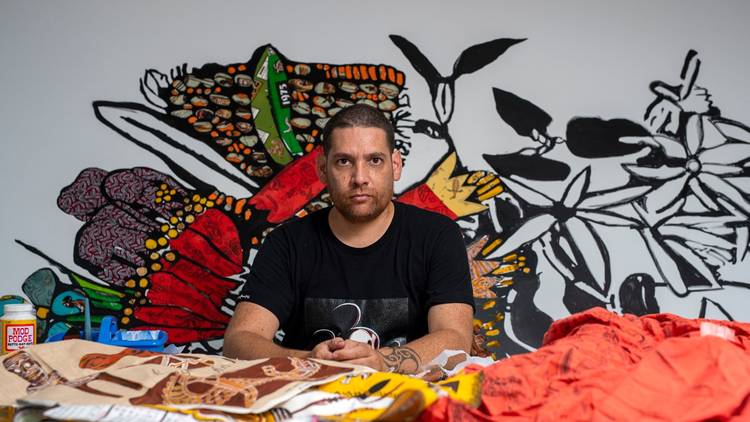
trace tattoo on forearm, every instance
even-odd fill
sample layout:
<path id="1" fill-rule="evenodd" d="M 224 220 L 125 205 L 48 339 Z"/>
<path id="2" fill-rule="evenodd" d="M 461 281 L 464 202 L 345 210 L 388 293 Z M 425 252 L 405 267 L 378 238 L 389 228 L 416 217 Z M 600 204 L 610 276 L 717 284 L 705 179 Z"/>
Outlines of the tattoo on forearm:
<path id="1" fill-rule="evenodd" d="M 414 350 L 407 347 L 396 347 L 392 348 L 385 348 L 378 350 L 382 357 L 390 372 L 407 373 L 416 373 L 421 367 L 421 360 L 418 354 Z"/>

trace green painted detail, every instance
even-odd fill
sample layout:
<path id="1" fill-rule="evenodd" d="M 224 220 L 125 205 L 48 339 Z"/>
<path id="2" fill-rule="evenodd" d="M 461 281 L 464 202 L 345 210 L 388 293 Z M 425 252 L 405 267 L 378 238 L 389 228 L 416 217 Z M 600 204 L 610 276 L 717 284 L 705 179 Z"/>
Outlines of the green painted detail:
<path id="1" fill-rule="evenodd" d="M 112 310 L 119 311 L 123 309 L 123 305 L 118 302 L 105 301 L 93 300 L 92 301 L 92 306 L 96 308 L 103 309 L 108 309 Z"/>
<path id="2" fill-rule="evenodd" d="M 267 152 L 275 162 L 281 165 L 285 165 L 292 161 L 292 157 L 281 139 L 276 126 L 269 97 L 268 75 L 269 73 L 269 56 L 272 51 L 270 48 L 266 48 L 254 73 L 254 79 L 257 91 L 254 93 L 251 105 L 257 133 Z"/>
<path id="3" fill-rule="evenodd" d="M 287 77 L 282 63 L 278 54 L 272 53 L 268 59 L 268 80 L 271 104 L 276 123 L 277 128 L 286 147 L 293 155 L 303 155 L 303 150 L 296 138 L 290 123 L 291 117 L 291 109 L 290 111 L 291 98 L 289 89 L 286 83 Z"/>
<path id="4" fill-rule="evenodd" d="M 107 293 L 103 293 L 90 289 L 84 289 L 87 295 L 90 299 L 108 302 L 119 303 L 119 297 Z"/>
<path id="5" fill-rule="evenodd" d="M 83 323 L 84 321 L 84 315 L 80 314 L 75 314 L 77 315 L 71 315 L 64 319 L 68 323 Z M 92 315 L 91 317 L 91 321 L 95 323 L 100 323 L 103 317 L 102 315 Z"/>
<path id="6" fill-rule="evenodd" d="M 91 282 L 74 273 L 70 273 L 69 276 L 74 283 L 83 288 L 87 290 L 92 290 L 100 292 L 121 298 L 125 297 L 124 293 L 122 293 L 117 291 Z"/>

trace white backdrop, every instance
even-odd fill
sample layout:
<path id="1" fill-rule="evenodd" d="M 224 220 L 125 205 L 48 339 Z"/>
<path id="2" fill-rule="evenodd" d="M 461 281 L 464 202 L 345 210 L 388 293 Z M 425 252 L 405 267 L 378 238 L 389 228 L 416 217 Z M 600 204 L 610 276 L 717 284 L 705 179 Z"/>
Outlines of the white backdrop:
<path id="1" fill-rule="evenodd" d="M 479 1 L 463 2 L 411 1 L 352 2 L 338 1 L 297 2 L 97 1 L 0 1 L 0 121 L 1 127 L 0 186 L 4 201 L 0 213 L 0 294 L 19 294 L 22 281 L 35 270 L 47 264 L 13 242 L 20 238 L 74 269 L 73 244 L 80 222 L 56 208 L 57 194 L 87 166 L 111 170 L 142 165 L 168 173 L 164 164 L 96 121 L 91 105 L 94 100 L 143 101 L 137 83 L 146 68 L 167 71 L 178 64 L 229 63 L 247 60 L 257 47 L 269 42 L 293 61 L 386 63 L 405 71 L 414 116 L 430 118 L 432 112 L 427 85 L 387 36 L 398 33 L 417 45 L 439 70 L 447 75 L 459 53 L 470 45 L 501 37 L 528 38 L 490 65 L 458 80 L 451 131 L 464 164 L 471 170 L 490 169 L 481 155 L 513 152 L 528 144 L 497 116 L 491 90 L 494 86 L 517 94 L 544 108 L 554 119 L 548 133 L 564 137 L 567 120 L 575 116 L 620 117 L 640 121 L 653 96 L 647 87 L 653 80 L 676 81 L 687 50 L 695 49 L 703 62 L 698 83 L 708 89 L 725 117 L 750 123 L 750 83 L 747 79 L 750 3 L 743 1 L 588 1 L 542 2 Z M 424 137 L 415 139 L 401 189 L 421 179 L 448 147 Z M 592 191 L 606 182 L 608 177 L 625 177 L 620 166 L 600 159 L 592 167 Z M 746 299 L 726 290 L 714 293 L 725 306 L 739 310 Z M 693 304 L 687 306 L 684 313 L 696 316 Z M 581 169 L 571 162 L 572 175 Z M 681 311 L 678 303 L 670 310 Z"/>

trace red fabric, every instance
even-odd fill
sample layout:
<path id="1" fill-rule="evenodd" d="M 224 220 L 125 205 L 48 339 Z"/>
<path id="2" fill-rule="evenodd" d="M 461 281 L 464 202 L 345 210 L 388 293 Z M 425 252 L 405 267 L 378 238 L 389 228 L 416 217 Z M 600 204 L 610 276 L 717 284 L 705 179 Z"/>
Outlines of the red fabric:
<path id="1" fill-rule="evenodd" d="M 423 413 L 421 421 L 464 420 L 647 421 L 750 420 L 750 407 L 746 403 L 750 397 L 750 324 L 732 322 L 685 319 L 671 314 L 652 315 L 639 318 L 632 315 L 621 316 L 596 308 L 555 322 L 545 336 L 542 347 L 537 352 L 510 357 L 485 368 L 481 404 L 477 410 L 447 399 L 437 402 Z M 732 328 L 737 339 L 732 341 L 713 336 L 700 336 L 702 323 Z"/>
<path id="2" fill-rule="evenodd" d="M 273 224 L 282 222 L 290 218 L 301 208 L 323 191 L 325 187 L 318 177 L 315 168 L 317 158 L 322 152 L 322 146 L 317 146 L 313 151 L 296 160 L 284 168 L 255 195 L 248 202 L 258 209 L 271 211 L 266 219 Z"/>
<path id="3" fill-rule="evenodd" d="M 422 184 L 406 192 L 397 199 L 398 202 L 413 205 L 423 209 L 445 215 L 453 220 L 457 219 L 457 215 L 445 205 L 435 193 L 425 184 Z"/>

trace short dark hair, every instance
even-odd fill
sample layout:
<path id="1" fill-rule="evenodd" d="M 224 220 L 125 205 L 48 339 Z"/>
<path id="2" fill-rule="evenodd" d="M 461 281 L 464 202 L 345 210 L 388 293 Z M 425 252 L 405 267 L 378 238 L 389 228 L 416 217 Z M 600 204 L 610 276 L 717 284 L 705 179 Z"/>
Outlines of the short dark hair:
<path id="1" fill-rule="evenodd" d="M 364 128 L 377 128 L 382 129 L 385 133 L 388 144 L 391 151 L 395 150 L 395 136 L 393 127 L 389 119 L 380 111 L 376 108 L 366 104 L 360 103 L 349 106 L 341 110 L 330 119 L 323 130 L 322 135 L 322 143 L 324 151 L 327 154 L 331 147 L 331 135 L 334 130 L 338 128 L 351 128 L 355 127 Z"/>

